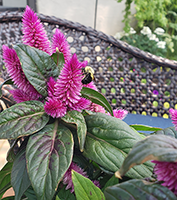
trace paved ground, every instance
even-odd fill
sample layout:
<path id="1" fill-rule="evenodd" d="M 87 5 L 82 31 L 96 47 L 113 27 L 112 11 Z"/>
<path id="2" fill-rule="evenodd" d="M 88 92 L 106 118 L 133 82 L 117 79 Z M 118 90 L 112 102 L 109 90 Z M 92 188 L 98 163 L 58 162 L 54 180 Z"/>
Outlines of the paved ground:
<path id="1" fill-rule="evenodd" d="M 7 140 L 0 140 L 0 169 L 3 167 L 6 162 L 6 155 L 9 148 L 9 144 Z"/>

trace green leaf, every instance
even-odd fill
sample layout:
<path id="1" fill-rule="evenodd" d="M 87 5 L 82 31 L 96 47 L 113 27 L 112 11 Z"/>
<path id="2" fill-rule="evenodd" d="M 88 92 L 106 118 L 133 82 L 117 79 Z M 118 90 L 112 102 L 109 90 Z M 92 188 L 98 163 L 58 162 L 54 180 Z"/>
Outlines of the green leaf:
<path id="1" fill-rule="evenodd" d="M 162 128 L 158 128 L 145 125 L 139 125 L 135 124 L 133 125 L 129 125 L 132 127 L 136 130 L 139 131 L 157 131 L 162 130 Z"/>
<path id="2" fill-rule="evenodd" d="M 16 154 L 15 156 L 14 148 L 16 147 L 17 143 L 18 142 L 20 138 L 16 139 L 15 139 L 11 145 L 10 143 L 10 147 L 7 153 L 6 160 L 9 162 L 13 162 L 15 158 Z"/>
<path id="3" fill-rule="evenodd" d="M 69 188 L 67 191 L 65 186 L 57 193 L 59 194 L 57 194 L 59 199 L 62 200 L 76 200 L 76 198 L 74 194 L 72 193 L 71 192 Z"/>
<path id="4" fill-rule="evenodd" d="M 54 52 L 52 55 L 53 56 L 51 56 L 59 69 L 59 74 L 60 72 L 61 71 L 63 67 L 65 62 L 63 53 L 59 52 L 58 47 L 55 54 Z"/>
<path id="5" fill-rule="evenodd" d="M 84 87 L 83 87 L 81 91 L 81 93 L 83 97 L 88 99 L 94 103 L 95 103 L 102 106 L 103 107 L 113 116 L 113 113 L 112 109 L 110 105 L 104 96 L 98 92 L 90 88 Z"/>
<path id="6" fill-rule="evenodd" d="M 47 125 L 41 130 L 37 133 L 31 136 L 28 142 L 26 151 L 27 167 L 32 186 L 35 192 L 38 199 L 43 200 L 47 200 L 51 199 L 54 195 L 60 181 L 67 170 L 70 166 L 73 154 L 73 144 L 74 146 L 72 134 L 67 128 L 62 125 L 58 124 L 58 120 L 56 120 L 54 124 Z"/>
<path id="7" fill-rule="evenodd" d="M 172 162 L 177 162 L 177 139 L 174 138 L 170 136 L 162 135 L 152 135 L 135 144 L 124 161 L 123 164 L 118 172 L 116 172 L 116 176 L 119 177 L 123 176 L 126 172 L 134 166 L 139 165 L 149 160 L 154 160 Z"/>
<path id="8" fill-rule="evenodd" d="M 15 196 L 9 196 L 2 199 L 3 200 L 14 200 L 15 198 Z M 23 200 L 23 199 L 22 198 L 22 200 Z"/>
<path id="9" fill-rule="evenodd" d="M 34 190 L 33 189 L 31 185 L 25 192 L 25 196 L 29 199 L 26 200 L 37 200 Z"/>
<path id="10" fill-rule="evenodd" d="M 104 193 L 107 200 L 129 200 L 127 199 L 136 200 L 158 200 L 175 200 L 176 198 L 175 194 L 168 189 L 168 188 L 158 184 L 148 182 L 144 180 L 138 180 L 134 179 L 122 183 L 120 184 L 115 185 L 111 187 L 106 188 Z"/>
<path id="11" fill-rule="evenodd" d="M 76 196 L 77 200 L 105 200 L 104 194 L 102 192 L 99 188 L 94 185 L 94 184 L 90 179 L 86 178 L 80 174 L 72 170 L 72 180 L 74 185 L 74 189 Z"/>
<path id="12" fill-rule="evenodd" d="M 15 200 L 17 200 L 21 199 L 21 198 L 24 193 L 28 188 L 31 184 L 27 171 L 26 164 L 26 159 L 25 154 L 26 152 L 24 147 L 23 149 L 18 152 L 14 161 L 12 170 L 11 175 L 11 183 L 15 192 Z"/>
<path id="13" fill-rule="evenodd" d="M 115 185 L 119 183 L 119 179 L 117 177 L 116 178 L 114 174 L 106 183 L 103 188 L 102 191 L 106 190 L 104 189 L 106 188 L 110 186 L 111 186 Z"/>
<path id="14" fill-rule="evenodd" d="M 81 152 L 83 151 L 85 142 L 87 129 L 84 117 L 83 116 L 80 112 L 74 110 L 72 111 L 67 112 L 67 113 L 63 118 L 62 116 L 62 120 L 68 123 L 76 124 L 77 128 L 77 132 L 78 140 Z"/>
<path id="15" fill-rule="evenodd" d="M 49 116 L 45 113 L 43 103 L 42 103 L 38 101 L 27 101 L 14 105 L 0 113 L 0 139 L 15 139 L 22 136 L 26 136 L 34 133 L 43 128 L 47 123 L 49 119 Z"/>
<path id="16" fill-rule="evenodd" d="M 175 138 L 177 138 L 177 130 L 176 132 L 174 125 L 173 127 L 169 127 L 162 130 L 157 131 L 153 134 L 159 135 L 163 134 L 164 135 L 171 136 Z"/>
<path id="17" fill-rule="evenodd" d="M 19 44 L 15 46 L 14 47 L 16 52 L 20 60 L 22 69 L 25 75 L 28 80 L 34 87 L 39 93 L 45 97 L 47 96 L 47 83 L 49 79 L 49 77 L 52 77 L 57 78 L 59 74 L 59 69 L 56 65 L 52 58 L 51 59 L 50 55 L 45 52 L 33 47 L 28 46 L 24 44 Z"/>
<path id="18" fill-rule="evenodd" d="M 13 83 L 12 79 L 8 79 L 4 81 L 0 86 L 0 97 L 2 97 L 2 89 L 3 85 L 7 84 L 12 85 Z"/>
<path id="19" fill-rule="evenodd" d="M 3 195 L 8 189 L 12 187 L 11 184 L 11 177 L 12 163 L 8 163 L 10 162 L 6 163 L 6 165 L 1 169 L 0 174 L 0 199 L 1 199 Z"/>
<path id="20" fill-rule="evenodd" d="M 117 118 L 109 116 L 105 114 L 101 113 L 97 113 L 96 115 L 90 115 L 85 117 L 86 122 L 87 126 L 87 134 L 84 152 L 83 153 L 85 156 L 94 161 L 108 170 L 114 172 L 119 170 L 125 158 L 129 152 L 136 143 L 142 139 L 138 134 L 134 131 L 123 121 Z M 140 166 L 136 166 L 132 169 L 126 174 L 128 177 L 135 178 L 143 178 L 149 176 L 151 176 L 153 168 L 153 164 L 151 162 L 147 162 Z"/>

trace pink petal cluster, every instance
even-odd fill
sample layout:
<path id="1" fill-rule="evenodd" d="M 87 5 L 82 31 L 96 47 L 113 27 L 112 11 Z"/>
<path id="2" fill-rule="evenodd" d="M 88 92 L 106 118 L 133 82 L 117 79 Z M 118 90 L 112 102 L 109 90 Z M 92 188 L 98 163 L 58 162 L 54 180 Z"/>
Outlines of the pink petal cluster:
<path id="1" fill-rule="evenodd" d="M 151 161 L 156 164 L 154 168 L 154 173 L 156 174 L 157 178 L 158 181 L 162 181 L 163 182 L 162 185 L 166 187 L 172 191 L 176 196 L 177 194 L 177 162 L 167 162 L 157 161 L 153 160 L 155 161 Z"/>
<path id="2" fill-rule="evenodd" d="M 114 111 L 113 109 L 113 113 L 114 117 L 118 118 L 122 120 L 127 116 L 128 112 L 127 110 L 121 109 L 117 110 L 119 109 L 115 109 Z"/>
<path id="3" fill-rule="evenodd" d="M 67 110 L 66 106 L 64 104 L 60 99 L 56 98 L 49 97 L 47 102 L 45 104 L 44 108 L 46 113 L 50 115 L 54 118 L 56 117 L 57 118 L 63 117 L 66 114 Z"/>
<path id="4" fill-rule="evenodd" d="M 73 170 L 85 177 L 88 178 L 88 176 L 86 172 L 76 164 L 73 162 L 72 162 L 69 168 L 65 174 L 63 178 L 63 184 L 66 185 L 67 185 L 65 189 L 67 189 L 65 190 L 71 189 L 71 193 L 75 192 L 74 191 L 74 186 L 72 180 L 72 176 L 71 171 Z M 100 187 L 99 181 L 95 180 L 93 181 L 92 182 L 96 185 L 94 186 Z"/>
<path id="5" fill-rule="evenodd" d="M 40 98 L 41 96 L 37 91 L 30 83 L 26 77 L 23 71 L 21 66 L 20 61 L 14 49 L 11 49 L 7 46 L 5 45 L 4 44 L 2 48 L 3 52 L 3 58 L 5 62 L 5 65 L 7 69 L 7 71 L 12 79 L 14 83 L 14 84 L 20 89 L 15 92 L 15 90 L 14 89 L 12 93 L 15 95 L 15 100 L 18 102 L 22 102 L 22 100 L 32 100 Z M 20 98 L 20 94 L 23 95 L 24 93 L 24 96 L 21 96 Z M 29 96 L 27 95 L 25 95 L 28 94 L 29 92 Z M 32 99 L 29 98 L 31 97 Z"/>
<path id="6" fill-rule="evenodd" d="M 172 123 L 174 124 L 176 131 L 177 129 L 177 110 L 171 108 L 170 110 L 169 108 L 169 112 L 171 117 Z"/>
<path id="7" fill-rule="evenodd" d="M 28 6 L 26 6 L 25 12 L 24 12 L 22 21 L 23 23 L 22 31 L 24 35 L 23 36 L 23 43 L 30 46 L 34 47 L 46 52 L 46 53 L 51 54 L 51 52 L 50 41 L 49 41 L 45 30 L 36 13 Z"/>
<path id="8" fill-rule="evenodd" d="M 63 117 L 65 113 L 66 112 L 60 112 L 58 107 L 58 105 L 54 107 L 54 102 L 58 103 L 58 99 L 63 107 L 60 107 L 63 109 L 67 111 L 68 110 L 73 110 L 82 111 L 80 110 L 85 109 L 90 105 L 90 101 L 86 99 L 81 97 L 81 93 L 80 92 L 82 88 L 81 79 L 82 81 L 82 73 L 81 69 L 86 66 L 87 63 L 85 62 L 80 63 L 77 59 L 77 58 L 76 54 L 74 54 L 67 63 L 65 63 L 63 68 L 55 85 L 54 86 L 54 93 L 52 98 L 53 99 L 48 99 L 48 101 L 44 107 L 45 110 L 49 115 L 54 116 Z M 49 101 L 52 103 L 50 107 Z M 53 107 L 58 108 L 58 109 L 53 109 Z"/>
<path id="9" fill-rule="evenodd" d="M 11 90 L 10 92 L 13 96 L 14 100 L 18 103 L 20 103 L 26 101 L 35 100 L 39 100 L 40 97 L 42 97 L 38 94 L 34 94 L 36 93 L 30 92 L 26 93 L 24 90 L 16 89 L 15 90 Z"/>
<path id="10" fill-rule="evenodd" d="M 71 57 L 70 47 L 67 41 L 66 42 L 66 38 L 62 32 L 58 29 L 56 29 L 54 36 L 53 34 L 52 43 L 52 54 L 56 52 L 56 48 L 58 48 L 59 52 L 63 53 L 63 55 L 66 63 Z"/>

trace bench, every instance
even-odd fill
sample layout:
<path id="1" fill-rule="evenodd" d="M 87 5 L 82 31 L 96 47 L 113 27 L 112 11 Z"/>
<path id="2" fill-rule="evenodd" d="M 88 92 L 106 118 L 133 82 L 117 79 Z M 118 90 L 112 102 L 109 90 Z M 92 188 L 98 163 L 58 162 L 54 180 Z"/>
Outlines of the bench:
<path id="1" fill-rule="evenodd" d="M 165 118 L 169 118 L 169 108 L 177 108 L 177 61 L 170 60 L 153 55 L 131 46 L 124 42 L 117 40 L 112 36 L 107 35 L 101 32 L 97 31 L 90 27 L 87 27 L 81 24 L 51 16 L 47 16 L 40 14 L 38 15 L 45 27 L 49 38 L 51 38 L 56 28 L 59 28 L 66 36 L 71 48 L 72 53 L 76 53 L 80 61 L 87 60 L 89 65 L 95 70 L 95 84 L 100 92 L 107 98 L 113 109 L 117 108 L 126 109 L 130 113 L 124 120 L 129 124 L 135 121 L 135 123 L 143 123 L 149 125 L 156 126 L 157 120 L 160 120 L 161 127 L 164 128 L 172 124 L 170 119 L 163 119 Z M 1 46 L 4 44 L 11 46 L 21 41 L 22 37 L 21 26 L 22 28 L 21 20 L 23 12 L 19 11 L 6 11 L 0 13 L 0 38 Z M 0 48 L 0 64 L 1 78 L 7 79 L 8 75 L 3 65 L 2 55 L 2 51 Z M 156 116 L 156 118 L 151 116 Z"/>

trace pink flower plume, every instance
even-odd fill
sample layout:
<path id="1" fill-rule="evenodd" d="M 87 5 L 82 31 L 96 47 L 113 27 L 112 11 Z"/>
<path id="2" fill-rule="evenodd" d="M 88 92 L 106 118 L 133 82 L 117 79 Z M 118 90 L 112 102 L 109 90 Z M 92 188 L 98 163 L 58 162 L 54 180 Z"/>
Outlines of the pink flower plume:
<path id="1" fill-rule="evenodd" d="M 10 92 L 13 96 L 14 100 L 18 103 L 25 102 L 23 101 L 37 100 L 41 97 L 43 96 L 41 94 L 41 96 L 39 95 L 31 92 L 27 93 L 25 93 L 25 91 L 18 89 L 14 90 L 10 90 Z"/>
<path id="2" fill-rule="evenodd" d="M 44 109 L 46 113 L 54 118 L 57 117 L 55 118 L 60 118 L 64 116 L 66 114 L 67 108 L 63 105 L 62 101 L 61 101 L 57 98 L 53 98 L 55 97 L 51 98 L 49 97 L 44 106 Z"/>
<path id="3" fill-rule="evenodd" d="M 81 79 L 82 81 L 82 70 L 81 70 L 86 64 L 85 62 L 81 63 L 77 60 L 77 57 L 75 53 L 70 60 L 65 64 L 60 74 L 56 84 L 55 85 L 55 91 L 54 95 L 60 99 L 68 108 L 75 108 L 77 103 L 79 102 L 81 98 L 81 94 L 80 92 L 82 88 Z"/>
<path id="4" fill-rule="evenodd" d="M 63 53 L 65 61 L 65 64 L 71 57 L 70 47 L 68 43 L 69 42 L 67 42 L 65 37 L 63 33 L 58 29 L 56 29 L 54 36 L 53 34 L 52 43 L 52 53 L 55 53 L 56 52 L 56 48 L 58 48 L 59 52 Z"/>
<path id="5" fill-rule="evenodd" d="M 152 162 L 156 164 L 154 168 L 154 172 L 157 176 L 157 180 L 163 182 L 162 185 L 166 187 L 173 192 L 174 192 L 175 195 L 177 195 L 177 162 L 167 162 L 157 161 L 153 160 Z"/>
<path id="6" fill-rule="evenodd" d="M 169 112 L 171 117 L 172 123 L 174 124 L 176 131 L 177 129 L 177 110 L 171 108 L 170 110 L 169 108 Z"/>
<path id="7" fill-rule="evenodd" d="M 35 95 L 41 96 L 36 90 L 30 83 L 27 79 L 21 67 L 20 61 L 14 49 L 10 49 L 8 46 L 4 45 L 3 44 L 2 50 L 3 48 L 3 57 L 5 64 L 5 65 L 10 76 L 14 82 L 14 83 L 19 89 L 23 90 L 27 93 L 33 93 Z"/>
<path id="8" fill-rule="evenodd" d="M 112 111 L 114 112 L 113 113 L 114 117 L 118 118 L 122 120 L 125 118 L 128 113 L 128 111 L 123 109 L 118 109 L 120 110 L 116 109 Z"/>
<path id="9" fill-rule="evenodd" d="M 22 21 L 23 23 L 22 31 L 24 35 L 23 36 L 23 43 L 30 46 L 34 47 L 46 52 L 46 53 L 51 54 L 50 42 L 49 41 L 47 37 L 46 32 L 36 13 L 28 6 L 26 6 L 25 12 L 24 12 Z"/>
<path id="10" fill-rule="evenodd" d="M 74 186 L 72 180 L 72 176 L 71 171 L 73 170 L 85 177 L 88 178 L 88 176 L 86 172 L 84 172 L 84 170 L 76 164 L 72 162 L 69 168 L 65 174 L 63 178 L 63 184 L 66 185 L 67 185 L 66 188 L 66 190 L 71 189 L 71 193 L 75 192 L 74 191 Z M 95 180 L 93 181 L 92 182 L 96 185 L 94 186 L 100 187 L 99 181 Z"/>

